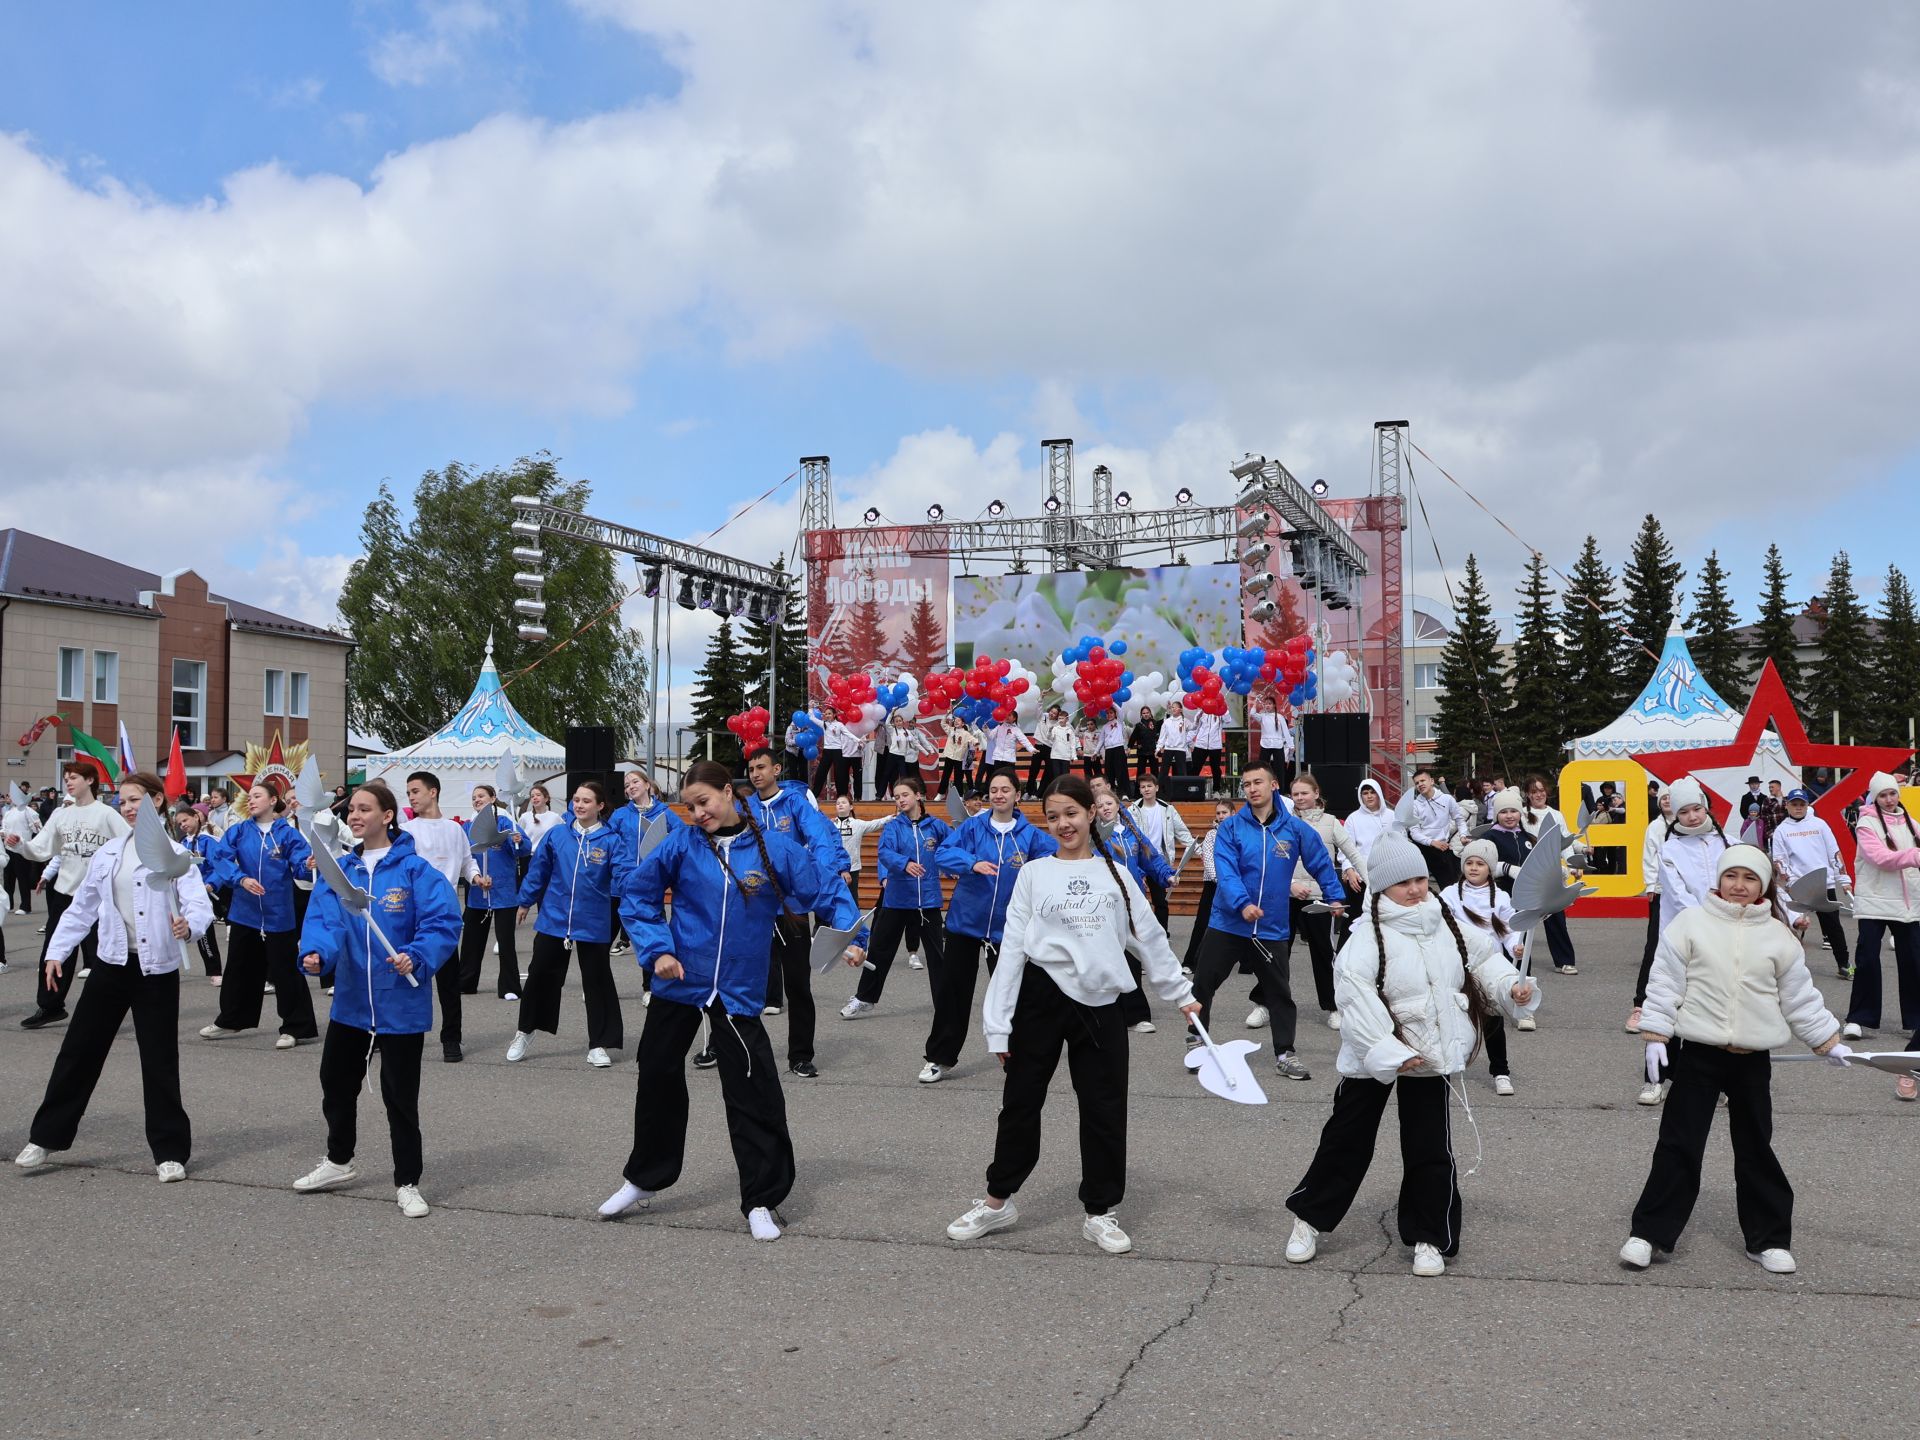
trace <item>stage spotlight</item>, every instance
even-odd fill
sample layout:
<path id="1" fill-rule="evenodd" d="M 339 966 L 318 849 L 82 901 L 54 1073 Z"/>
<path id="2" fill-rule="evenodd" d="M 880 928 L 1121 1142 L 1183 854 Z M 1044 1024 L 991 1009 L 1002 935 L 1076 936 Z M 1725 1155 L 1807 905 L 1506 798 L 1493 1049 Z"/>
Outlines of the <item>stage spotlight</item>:
<path id="1" fill-rule="evenodd" d="M 1258 595 L 1270 589 L 1275 582 L 1275 577 L 1269 571 L 1261 571 L 1248 578 L 1242 585 L 1243 592 L 1249 595 Z"/>
<path id="2" fill-rule="evenodd" d="M 698 609 L 712 609 L 716 592 L 712 580 L 704 580 L 700 582 L 698 593 Z"/>
<path id="3" fill-rule="evenodd" d="M 681 580 L 678 593 L 676 597 L 676 603 L 683 608 L 691 611 L 696 608 L 694 589 L 694 582 L 692 576 L 683 576 Z"/>
<path id="4" fill-rule="evenodd" d="M 939 522 L 944 516 L 944 507 L 937 502 L 928 506 L 926 513 L 929 521 Z"/>
<path id="5" fill-rule="evenodd" d="M 714 605 L 716 612 L 724 616 L 732 613 L 730 592 L 724 587 L 717 589 Z"/>
<path id="6" fill-rule="evenodd" d="M 1265 561 L 1273 553 L 1271 544 L 1263 540 L 1247 547 L 1240 555 L 1240 562 L 1244 565 L 1256 565 Z"/>
<path id="7" fill-rule="evenodd" d="M 544 619 L 546 607 L 543 601 L 538 599 L 518 599 L 513 602 L 513 608 L 517 614 L 536 622 Z"/>
<path id="8" fill-rule="evenodd" d="M 881 513 L 877 507 L 869 506 L 863 514 L 863 522 L 870 526 L 876 523 L 881 517 Z"/>
<path id="9" fill-rule="evenodd" d="M 655 598 L 659 595 L 662 581 L 662 571 L 660 566 L 655 565 L 645 567 L 643 593 L 645 597 L 650 599 Z"/>
<path id="10" fill-rule="evenodd" d="M 764 617 L 762 596 L 756 592 L 748 598 L 746 613 L 749 623 L 757 624 L 762 623 Z"/>
<path id="11" fill-rule="evenodd" d="M 1176 492 L 1175 499 L 1176 504 L 1182 506 L 1191 504 L 1193 500 L 1193 493 L 1190 488 L 1182 487 Z"/>
<path id="12" fill-rule="evenodd" d="M 996 499 L 989 502 L 986 512 L 990 517 L 997 517 L 1003 514 L 1007 507 L 1003 501 Z"/>
<path id="13" fill-rule="evenodd" d="M 1312 483 L 1310 488 L 1313 495 L 1317 497 L 1324 497 L 1329 493 L 1330 487 L 1327 481 L 1323 478 L 1316 478 Z"/>
<path id="14" fill-rule="evenodd" d="M 534 643 L 544 642 L 548 637 L 548 633 L 544 625 L 536 625 L 522 624 L 517 627 L 517 636 L 523 641 Z"/>
<path id="15" fill-rule="evenodd" d="M 1230 473 L 1250 488 L 1260 483 L 1262 473 L 1267 463 L 1266 457 L 1248 452 L 1243 461 L 1230 468 Z"/>
<path id="16" fill-rule="evenodd" d="M 1128 509 L 1132 503 L 1130 493 L 1123 490 L 1116 493 L 1113 498 L 1113 503 L 1117 509 Z"/>
<path id="17" fill-rule="evenodd" d="M 1325 595 L 1324 600 L 1327 608 L 1333 610 L 1345 610 L 1351 608 L 1350 595 L 1343 589 L 1337 588 Z"/>
<path id="18" fill-rule="evenodd" d="M 1236 534 L 1242 538 L 1252 538 L 1265 535 L 1270 525 L 1270 517 L 1263 512 L 1249 516 L 1238 525 Z"/>
<path id="19" fill-rule="evenodd" d="M 1050 496 L 1044 502 L 1043 509 L 1049 514 L 1057 513 L 1061 507 L 1061 502 L 1057 496 Z"/>
<path id="20" fill-rule="evenodd" d="M 1264 623 L 1272 620 L 1277 616 L 1278 610 L 1273 600 L 1263 600 L 1253 607 L 1249 613 L 1251 618 L 1257 622 Z"/>
<path id="21" fill-rule="evenodd" d="M 512 557 L 516 562 L 536 567 L 542 567 L 544 563 L 544 551 L 537 546 L 515 546 L 512 550 Z"/>

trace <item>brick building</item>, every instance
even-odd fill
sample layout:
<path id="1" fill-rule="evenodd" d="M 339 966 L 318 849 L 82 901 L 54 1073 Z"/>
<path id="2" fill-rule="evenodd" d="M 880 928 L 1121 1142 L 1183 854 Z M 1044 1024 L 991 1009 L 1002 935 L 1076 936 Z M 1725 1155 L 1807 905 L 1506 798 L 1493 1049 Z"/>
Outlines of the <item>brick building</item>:
<path id="1" fill-rule="evenodd" d="M 32 788 L 57 781 L 58 763 L 70 753 L 66 731 L 51 727 L 24 752 L 14 743 L 41 718 L 56 713 L 112 748 L 123 722 L 139 762 L 150 769 L 163 766 L 177 725 L 191 784 L 236 772 L 248 743 L 267 744 L 278 730 L 288 747 L 307 740 L 329 784 L 344 780 L 347 770 L 347 662 L 353 644 L 346 636 L 214 594 L 190 568 L 161 576 L 17 529 L 0 530 L 0 748 L 7 755 L 4 776 Z"/>

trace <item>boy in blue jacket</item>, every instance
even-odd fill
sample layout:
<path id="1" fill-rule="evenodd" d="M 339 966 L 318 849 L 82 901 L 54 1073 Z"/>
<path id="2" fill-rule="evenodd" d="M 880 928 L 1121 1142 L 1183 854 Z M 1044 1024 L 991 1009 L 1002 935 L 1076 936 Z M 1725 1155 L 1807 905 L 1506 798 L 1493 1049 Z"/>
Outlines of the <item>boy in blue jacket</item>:
<path id="1" fill-rule="evenodd" d="M 380 1052 L 380 1086 L 389 1124 L 397 1204 L 406 1218 L 424 1217 L 429 1209 L 419 1190 L 423 1162 L 418 1110 L 420 1068 L 424 1039 L 433 1022 L 433 974 L 453 960 L 462 925 L 458 896 L 442 874 L 416 853 L 413 838 L 400 829 L 398 803 L 383 782 L 362 785 L 351 797 L 345 823 L 363 847 L 339 861 L 347 880 L 372 898 L 366 913 L 350 913 L 328 886 L 318 887 L 300 938 L 303 969 L 334 983 L 332 1010 L 320 1062 L 322 1108 L 328 1131 L 326 1158 L 292 1187 L 303 1193 L 333 1188 L 358 1178 L 353 1162 L 357 1138 L 357 1099 L 373 1050 Z M 395 952 L 391 957 L 374 932 L 375 925 Z"/>
<path id="2" fill-rule="evenodd" d="M 1254 762 L 1241 773 L 1245 806 L 1219 826 L 1214 849 L 1216 889 L 1207 935 L 1195 970 L 1194 991 L 1203 1006 L 1201 1024 L 1211 1026 L 1210 1001 L 1217 988 L 1243 962 L 1254 971 L 1269 1013 L 1278 1074 L 1290 1079 L 1307 1081 L 1311 1074 L 1294 1052 L 1297 1012 L 1289 982 L 1291 885 L 1296 866 L 1304 864 L 1336 914 L 1344 912 L 1345 889 L 1319 834 L 1276 802 L 1276 771 L 1264 762 Z"/>

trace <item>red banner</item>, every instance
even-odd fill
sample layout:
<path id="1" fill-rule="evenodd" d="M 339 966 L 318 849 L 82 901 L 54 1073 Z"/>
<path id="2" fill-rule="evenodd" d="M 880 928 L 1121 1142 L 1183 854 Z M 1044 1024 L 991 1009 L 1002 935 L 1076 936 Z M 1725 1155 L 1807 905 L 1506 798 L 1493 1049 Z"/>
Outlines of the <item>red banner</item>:
<path id="1" fill-rule="evenodd" d="M 907 544 L 916 531 L 903 526 L 866 529 L 812 532 L 809 537 L 808 606 L 810 693 L 822 693 L 826 674 L 876 673 L 890 680 L 900 672 L 922 677 L 948 663 L 949 558 L 946 554 L 911 553 Z"/>

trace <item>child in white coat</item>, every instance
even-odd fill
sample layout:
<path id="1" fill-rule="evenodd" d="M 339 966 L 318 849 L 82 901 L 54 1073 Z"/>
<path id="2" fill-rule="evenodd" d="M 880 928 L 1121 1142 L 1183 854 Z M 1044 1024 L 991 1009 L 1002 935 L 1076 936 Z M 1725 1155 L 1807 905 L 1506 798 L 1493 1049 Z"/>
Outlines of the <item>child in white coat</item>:
<path id="1" fill-rule="evenodd" d="M 1705 791 L 1698 781 L 1688 775 L 1671 785 L 1673 820 L 1666 826 L 1661 849 L 1661 933 L 1683 912 L 1700 904 L 1715 883 L 1717 862 L 1729 845 L 1719 824 L 1707 807 Z"/>
<path id="2" fill-rule="evenodd" d="M 1509 896 L 1494 883 L 1494 870 L 1499 854 L 1491 842 L 1483 838 L 1469 843 L 1462 852 L 1462 881 L 1440 892 L 1442 901 L 1457 918 L 1492 934 L 1505 956 L 1516 964 L 1525 957 L 1525 937 L 1511 930 L 1514 909 Z M 1496 1095 L 1507 1097 L 1515 1094 L 1507 1048 L 1504 1022 L 1497 1010 L 1488 1012 L 1483 1019 L 1482 1036 Z"/>
<path id="3" fill-rule="evenodd" d="M 1735 845 L 1718 857 L 1714 888 L 1664 931 L 1651 976 L 1641 1024 L 1650 1077 L 1665 1063 L 1668 1037 L 1685 1039 L 1672 1061 L 1673 1078 L 1649 1175 L 1633 1214 L 1631 1234 L 1619 1254 L 1623 1266 L 1644 1270 L 1658 1251 L 1672 1252 L 1698 1197 L 1703 1155 L 1719 1094 L 1727 1095 L 1738 1214 L 1748 1257 L 1773 1274 L 1797 1269 L 1790 1250 L 1793 1191 L 1773 1152 L 1769 1051 L 1796 1038 L 1841 1065 L 1851 1053 L 1840 1041 L 1840 1023 L 1826 1008 L 1810 977 L 1800 943 L 1781 918 L 1769 858 L 1755 846 Z"/>
<path id="4" fill-rule="evenodd" d="M 1871 778 L 1855 833 L 1857 842 L 1854 911 L 1857 923 L 1857 953 L 1847 1020 L 1847 1039 L 1880 1028 L 1882 989 L 1880 951 L 1883 934 L 1891 938 L 1898 984 L 1902 1027 L 1913 1032 L 1908 1049 L 1920 1042 L 1920 829 L 1902 805 L 1899 783 L 1884 771 Z M 1896 1096 L 1905 1102 L 1920 1098 L 1920 1086 L 1911 1074 L 1898 1079 Z"/>
<path id="5" fill-rule="evenodd" d="M 1458 1246 L 1461 1206 L 1450 1139 L 1447 1077 L 1462 1072 L 1480 1042 L 1481 1017 L 1492 1003 L 1516 1017 L 1537 1007 L 1537 989 L 1507 961 L 1485 930 L 1463 929 L 1450 910 L 1430 894 L 1427 864 L 1412 843 L 1397 832 L 1375 841 L 1368 861 L 1369 919 L 1359 920 L 1336 962 L 1335 984 L 1344 1021 L 1333 1110 L 1308 1171 L 1286 1203 L 1297 1219 L 1285 1251 L 1288 1261 L 1302 1264 L 1315 1257 L 1319 1235 L 1336 1227 L 1350 1207 L 1369 1167 L 1387 1100 L 1398 1089 L 1403 1174 L 1398 1211 L 1399 1238 L 1413 1248 L 1413 1274 L 1438 1277 Z"/>

